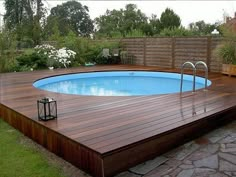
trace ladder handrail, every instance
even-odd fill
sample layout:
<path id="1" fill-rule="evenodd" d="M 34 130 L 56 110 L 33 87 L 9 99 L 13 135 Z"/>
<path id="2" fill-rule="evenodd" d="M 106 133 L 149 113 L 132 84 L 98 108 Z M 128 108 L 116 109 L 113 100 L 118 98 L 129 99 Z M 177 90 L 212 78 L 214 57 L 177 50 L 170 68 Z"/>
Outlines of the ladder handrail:
<path id="1" fill-rule="evenodd" d="M 192 66 L 193 70 L 193 92 L 195 92 L 195 83 L 196 69 L 195 65 L 191 62 L 186 62 L 182 65 L 181 70 L 181 80 L 180 93 L 182 93 L 183 81 L 183 71 L 185 66 L 188 65 Z"/>
<path id="2" fill-rule="evenodd" d="M 197 68 L 197 66 L 201 64 L 202 65 L 204 66 L 205 72 L 205 90 L 207 87 L 208 73 L 208 68 L 206 63 L 202 61 L 199 61 L 195 63 L 195 67 Z"/>
<path id="3" fill-rule="evenodd" d="M 202 61 L 197 61 L 194 65 L 193 63 L 188 61 L 189 62 L 186 62 L 182 65 L 181 70 L 181 82 L 180 89 L 180 93 L 182 93 L 183 83 L 183 74 L 184 68 L 187 64 L 188 65 L 192 66 L 193 70 L 193 90 L 191 91 L 195 92 L 196 73 L 197 67 L 197 66 L 201 64 L 202 65 L 204 66 L 205 72 L 205 89 L 207 88 L 208 72 L 208 68 L 206 63 Z"/>

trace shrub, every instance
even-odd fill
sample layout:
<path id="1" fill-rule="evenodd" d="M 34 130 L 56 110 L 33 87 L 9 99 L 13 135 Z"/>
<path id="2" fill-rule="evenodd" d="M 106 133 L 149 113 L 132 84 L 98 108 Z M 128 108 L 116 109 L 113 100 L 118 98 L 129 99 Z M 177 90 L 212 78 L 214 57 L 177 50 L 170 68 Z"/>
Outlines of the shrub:
<path id="1" fill-rule="evenodd" d="M 18 70 L 18 63 L 16 59 L 15 58 L 15 53 L 13 52 L 7 52 L 9 53 L 0 55 L 0 72 L 13 72 Z"/>
<path id="2" fill-rule="evenodd" d="M 81 61 L 88 62 L 94 62 L 98 64 L 106 64 L 113 63 L 109 57 L 109 60 L 107 56 L 103 56 L 102 53 L 103 49 L 109 49 L 109 51 L 113 51 L 111 50 L 115 48 L 120 48 L 120 44 L 119 41 L 115 41 L 97 40 L 99 41 L 92 40 L 86 39 L 88 40 L 82 39 L 80 44 L 78 47 L 80 51 L 80 55 L 79 56 Z"/>
<path id="3" fill-rule="evenodd" d="M 26 38 L 22 40 L 17 42 L 17 49 L 28 48 L 32 48 L 34 44 L 34 41 L 32 39 Z"/>
<path id="4" fill-rule="evenodd" d="M 31 53 L 33 54 L 27 54 L 29 55 L 24 54 L 16 58 L 16 59 L 18 62 L 19 67 L 25 68 L 42 69 L 46 68 L 47 66 L 47 56 L 36 52 Z M 19 70 L 21 70 L 20 68 Z"/>
<path id="5" fill-rule="evenodd" d="M 167 28 L 163 29 L 160 33 L 160 36 L 171 36 L 169 37 L 174 36 L 192 36 L 193 34 L 192 32 L 182 27 L 176 28 L 176 27 L 174 28 Z"/>
<path id="6" fill-rule="evenodd" d="M 236 33 L 229 28 L 222 27 L 224 28 L 220 29 L 222 30 L 224 38 L 224 40 L 218 45 L 217 46 L 214 51 L 217 56 L 221 59 L 224 64 L 236 64 Z"/>
<path id="7" fill-rule="evenodd" d="M 221 61 L 225 64 L 236 64 L 236 46 L 235 42 L 231 41 L 227 41 L 229 42 L 226 42 L 220 45 L 218 45 L 216 49 L 215 48 L 217 55 L 223 60 Z"/>
<path id="8" fill-rule="evenodd" d="M 46 60 L 45 64 L 50 67 L 52 66 L 55 67 L 62 67 L 62 66 L 66 68 L 66 67 L 70 65 L 73 59 L 75 58 L 76 52 L 73 51 L 66 48 L 67 47 L 60 48 L 62 49 L 56 50 L 53 46 L 46 44 L 42 45 L 40 45 L 35 47 L 35 48 L 37 51 L 37 53 L 45 57 L 46 59 Z"/>

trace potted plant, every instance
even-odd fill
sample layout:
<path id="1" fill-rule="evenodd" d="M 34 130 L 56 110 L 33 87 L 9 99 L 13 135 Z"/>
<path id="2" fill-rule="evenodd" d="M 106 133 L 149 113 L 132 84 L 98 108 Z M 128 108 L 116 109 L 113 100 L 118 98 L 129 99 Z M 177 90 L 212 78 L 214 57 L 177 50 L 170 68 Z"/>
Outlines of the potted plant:
<path id="1" fill-rule="evenodd" d="M 233 31 L 229 28 L 224 28 L 223 30 L 224 38 L 223 42 L 219 45 L 216 47 L 216 51 L 217 55 L 222 61 L 222 73 L 225 74 L 230 75 L 228 76 L 235 75 L 236 77 L 236 35 L 234 31 Z"/>
<path id="2" fill-rule="evenodd" d="M 218 47 L 218 55 L 222 60 L 222 73 L 230 76 L 232 75 L 236 75 L 236 43 L 233 41 L 229 41 L 222 44 Z"/>

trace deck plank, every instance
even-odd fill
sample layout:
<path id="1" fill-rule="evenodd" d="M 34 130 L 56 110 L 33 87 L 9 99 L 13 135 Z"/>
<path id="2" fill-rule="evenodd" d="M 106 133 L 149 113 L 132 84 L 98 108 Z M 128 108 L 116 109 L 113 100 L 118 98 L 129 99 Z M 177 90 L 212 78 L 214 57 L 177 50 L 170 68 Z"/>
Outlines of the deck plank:
<path id="1" fill-rule="evenodd" d="M 107 168 L 103 166 L 103 162 L 107 162 L 105 158 L 109 159 L 111 154 L 116 158 L 120 159 L 117 154 L 123 152 L 120 157 L 125 158 L 126 154 L 134 148 L 134 145 L 140 145 L 136 148 L 153 148 L 148 144 L 157 143 L 158 139 L 175 130 L 182 132 L 181 128 L 186 131 L 190 131 L 187 127 L 194 127 L 194 123 L 199 126 L 204 120 L 216 115 L 235 109 L 236 105 L 236 78 L 222 75 L 218 73 L 209 73 L 209 78 L 212 82 L 212 86 L 208 87 L 208 91 L 200 90 L 193 94 L 189 92 L 181 94 L 152 95 L 152 96 L 132 96 L 117 97 L 109 96 L 105 97 L 93 96 L 84 96 L 54 93 L 36 89 L 32 85 L 33 82 L 41 78 L 70 73 L 101 71 L 137 70 L 158 71 L 166 71 L 179 72 L 179 70 L 164 69 L 156 67 L 116 65 L 112 66 L 106 66 L 84 67 L 77 68 L 39 71 L 18 73 L 6 73 L 0 75 L 0 98 L 1 108 L 0 113 L 1 117 L 30 137 L 50 150 L 89 172 L 98 176 L 109 176 L 112 170 L 102 171 Z M 56 98 L 58 105 L 58 119 L 45 122 L 37 120 L 37 108 L 36 101 L 46 96 Z M 73 156 L 70 151 L 78 155 L 78 159 Z M 87 163 L 83 162 L 85 158 L 89 161 Z M 204 75 L 200 71 L 198 75 Z M 119 169 L 114 169 L 114 173 Z M 157 139 L 155 143 L 152 140 Z"/>

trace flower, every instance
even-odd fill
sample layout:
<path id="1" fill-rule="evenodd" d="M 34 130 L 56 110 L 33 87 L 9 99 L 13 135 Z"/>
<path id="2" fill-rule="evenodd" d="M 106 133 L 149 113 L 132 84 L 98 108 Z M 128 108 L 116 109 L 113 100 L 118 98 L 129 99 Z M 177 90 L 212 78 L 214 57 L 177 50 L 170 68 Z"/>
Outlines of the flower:
<path id="1" fill-rule="evenodd" d="M 66 48 L 67 47 L 60 48 L 62 49 L 56 50 L 53 46 L 46 44 L 42 44 L 44 45 L 37 45 L 35 48 L 38 52 L 44 55 L 46 55 L 51 62 L 49 63 L 53 63 L 52 61 L 58 62 L 58 63 L 62 65 L 66 68 L 71 63 L 71 59 L 74 59 L 76 54 L 77 53 L 73 51 Z"/>

